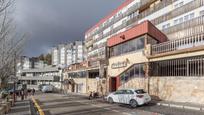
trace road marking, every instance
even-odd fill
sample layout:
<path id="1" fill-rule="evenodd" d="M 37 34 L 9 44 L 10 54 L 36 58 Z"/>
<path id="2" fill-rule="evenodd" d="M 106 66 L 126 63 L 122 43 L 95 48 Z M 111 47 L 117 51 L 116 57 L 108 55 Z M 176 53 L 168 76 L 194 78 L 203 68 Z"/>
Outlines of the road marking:
<path id="1" fill-rule="evenodd" d="M 115 110 L 111 110 L 114 112 L 119 112 L 121 111 Z"/>
<path id="2" fill-rule="evenodd" d="M 124 112 L 121 114 L 128 115 L 132 115 L 132 114 Z"/>

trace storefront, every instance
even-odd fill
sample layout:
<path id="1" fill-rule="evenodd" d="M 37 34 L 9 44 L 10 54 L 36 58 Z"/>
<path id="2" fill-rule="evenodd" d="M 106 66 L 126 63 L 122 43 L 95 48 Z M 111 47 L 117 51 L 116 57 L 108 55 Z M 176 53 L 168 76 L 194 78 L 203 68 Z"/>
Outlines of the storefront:
<path id="1" fill-rule="evenodd" d="M 167 37 L 148 21 L 146 21 L 136 26 L 109 39 L 108 38 L 109 56 L 108 76 L 109 78 L 109 91 L 112 92 L 118 89 L 119 88 L 135 88 L 134 82 L 135 78 L 137 78 L 144 77 L 142 78 L 148 77 L 148 60 L 146 55 L 145 50 L 146 49 L 148 44 L 154 44 L 162 42 L 167 41 Z"/>

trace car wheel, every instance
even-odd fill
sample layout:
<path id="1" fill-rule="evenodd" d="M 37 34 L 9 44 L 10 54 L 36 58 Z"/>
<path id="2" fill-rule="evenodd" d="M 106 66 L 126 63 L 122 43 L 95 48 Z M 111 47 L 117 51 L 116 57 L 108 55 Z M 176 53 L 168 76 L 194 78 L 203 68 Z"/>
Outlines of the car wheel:
<path id="1" fill-rule="evenodd" d="M 114 101 L 113 100 L 110 96 L 108 99 L 108 102 L 111 104 L 113 104 Z"/>
<path id="2" fill-rule="evenodd" d="M 130 100 L 130 105 L 132 108 L 136 108 L 138 105 L 137 101 L 135 100 Z"/>

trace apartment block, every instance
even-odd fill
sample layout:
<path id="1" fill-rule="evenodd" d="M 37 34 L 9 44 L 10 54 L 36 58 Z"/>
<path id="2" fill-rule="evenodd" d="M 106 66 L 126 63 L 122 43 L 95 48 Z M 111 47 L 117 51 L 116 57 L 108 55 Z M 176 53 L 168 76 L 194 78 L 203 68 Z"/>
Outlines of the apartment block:
<path id="1" fill-rule="evenodd" d="M 59 44 L 57 47 L 53 47 L 52 50 L 52 65 L 56 65 L 57 66 L 61 65 L 68 66 L 75 63 L 79 63 L 83 61 L 84 61 L 86 53 L 85 55 L 85 51 L 86 51 L 84 48 L 84 43 L 81 41 L 76 41 L 72 43 L 63 44 Z"/>
<path id="2" fill-rule="evenodd" d="M 204 103 L 204 99 L 200 99 L 204 94 L 203 92 L 204 88 L 201 84 L 203 84 L 204 68 L 203 70 L 204 42 L 204 0 L 126 0 L 125 2 L 88 30 L 85 34 L 85 45 L 87 49 L 87 53 L 88 67 L 90 72 L 94 72 L 92 78 L 100 78 L 97 82 L 97 86 L 101 87 L 101 89 L 106 89 L 106 92 L 111 92 L 123 88 L 141 88 L 146 90 L 155 98 L 164 100 L 180 102 Z M 101 84 L 103 79 L 106 79 L 106 86 L 102 87 Z"/>

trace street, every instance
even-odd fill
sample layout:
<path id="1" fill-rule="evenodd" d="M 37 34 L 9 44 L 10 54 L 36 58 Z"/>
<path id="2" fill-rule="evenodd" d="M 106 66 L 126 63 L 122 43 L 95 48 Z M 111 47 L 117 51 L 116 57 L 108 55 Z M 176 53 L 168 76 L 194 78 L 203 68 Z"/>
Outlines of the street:
<path id="1" fill-rule="evenodd" d="M 170 108 L 162 106 L 158 106 L 154 104 L 151 104 L 136 108 L 132 109 L 128 105 L 116 104 L 109 104 L 99 99 L 95 100 L 88 100 L 87 96 L 73 94 L 67 95 L 48 93 L 40 93 L 34 96 L 34 97 L 45 113 L 45 115 L 204 115 L 201 112 L 192 110 L 185 110 L 174 108 Z"/>

